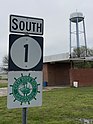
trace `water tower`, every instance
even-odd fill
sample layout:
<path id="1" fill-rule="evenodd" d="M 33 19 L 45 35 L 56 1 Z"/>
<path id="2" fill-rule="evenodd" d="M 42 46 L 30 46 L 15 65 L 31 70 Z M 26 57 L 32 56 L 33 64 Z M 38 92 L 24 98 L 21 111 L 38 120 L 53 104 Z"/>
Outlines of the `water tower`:
<path id="1" fill-rule="evenodd" d="M 86 37 L 85 28 L 84 17 L 82 13 L 80 12 L 75 12 L 71 14 L 70 15 L 70 20 L 69 18 L 70 22 L 70 58 L 72 58 L 72 54 L 71 56 L 72 50 L 72 46 L 73 48 L 72 43 L 72 35 L 74 35 L 75 39 L 74 43 L 75 42 L 76 42 L 77 52 L 77 56 L 79 59 L 80 55 L 80 41 L 81 33 L 84 35 L 82 36 L 84 41 L 84 45 L 82 46 L 85 46 L 85 56 L 87 56 L 87 50 Z M 74 25 L 74 30 L 72 29 L 72 25 Z M 82 30 L 81 32 L 81 27 L 78 25 L 82 25 Z"/>

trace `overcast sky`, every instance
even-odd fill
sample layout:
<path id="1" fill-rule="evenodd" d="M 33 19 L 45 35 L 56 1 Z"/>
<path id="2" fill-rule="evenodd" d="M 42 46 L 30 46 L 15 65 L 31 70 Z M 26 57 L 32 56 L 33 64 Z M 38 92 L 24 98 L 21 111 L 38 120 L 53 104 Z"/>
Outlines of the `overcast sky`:
<path id="1" fill-rule="evenodd" d="M 43 18 L 44 20 L 44 36 L 43 34 L 44 40 L 44 55 L 58 54 L 60 53 L 69 52 L 69 20 L 70 14 L 76 11 L 76 8 L 78 12 L 82 12 L 85 17 L 86 31 L 87 41 L 88 47 L 93 47 L 93 13 L 92 15 L 93 9 L 93 0 L 14 0 L 0 0 L 0 64 L 2 61 L 2 57 L 6 55 L 8 50 L 8 46 L 9 28 L 9 15 L 12 14 L 20 15 L 25 16 Z"/>

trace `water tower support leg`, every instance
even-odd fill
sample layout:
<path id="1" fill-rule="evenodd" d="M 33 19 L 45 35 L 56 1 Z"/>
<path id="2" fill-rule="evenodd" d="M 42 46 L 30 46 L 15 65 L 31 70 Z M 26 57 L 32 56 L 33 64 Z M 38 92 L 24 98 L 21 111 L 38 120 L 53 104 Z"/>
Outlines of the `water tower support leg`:
<path id="1" fill-rule="evenodd" d="M 85 45 L 86 55 L 87 57 L 87 48 L 86 37 L 85 28 L 85 24 L 83 19 L 83 25 L 84 33 L 84 37 Z"/>
<path id="2" fill-rule="evenodd" d="M 71 20 L 70 22 L 70 59 L 71 57 Z"/>
<path id="3" fill-rule="evenodd" d="M 80 53 L 79 42 L 79 34 L 78 23 L 78 19 L 77 17 L 76 26 L 76 33 L 77 45 L 77 57 L 80 57 Z"/>

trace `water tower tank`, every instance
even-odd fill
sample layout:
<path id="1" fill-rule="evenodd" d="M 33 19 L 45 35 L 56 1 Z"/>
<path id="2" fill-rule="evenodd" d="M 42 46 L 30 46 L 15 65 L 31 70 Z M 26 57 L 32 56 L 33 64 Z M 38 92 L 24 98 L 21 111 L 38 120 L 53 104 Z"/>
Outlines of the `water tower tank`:
<path id="1" fill-rule="evenodd" d="M 80 57 L 80 41 L 81 37 L 80 39 L 81 35 L 80 36 L 81 32 L 83 34 L 84 44 L 83 46 L 85 46 L 86 50 L 85 52 L 87 57 L 87 50 L 86 37 L 85 28 L 84 17 L 82 13 L 80 12 L 73 12 L 75 13 L 71 13 L 70 16 L 69 21 L 70 19 L 70 57 L 72 57 L 71 54 L 72 53 L 71 49 L 73 45 L 72 44 L 72 39 L 73 37 L 72 38 L 73 34 L 76 34 L 74 36 L 76 37 L 75 40 L 76 38 L 77 48 L 77 57 Z M 79 24 L 82 24 L 82 28 L 83 27 L 81 31 L 81 26 L 80 28 Z M 73 29 L 72 26 L 76 27 Z M 80 22 L 82 23 L 79 23 Z"/>
<path id="2" fill-rule="evenodd" d="M 82 13 L 80 12 L 75 12 L 71 14 L 70 13 L 70 18 L 71 22 L 77 23 L 75 22 L 77 22 L 77 18 L 78 18 L 78 22 L 84 21 L 83 20 L 84 18 Z"/>

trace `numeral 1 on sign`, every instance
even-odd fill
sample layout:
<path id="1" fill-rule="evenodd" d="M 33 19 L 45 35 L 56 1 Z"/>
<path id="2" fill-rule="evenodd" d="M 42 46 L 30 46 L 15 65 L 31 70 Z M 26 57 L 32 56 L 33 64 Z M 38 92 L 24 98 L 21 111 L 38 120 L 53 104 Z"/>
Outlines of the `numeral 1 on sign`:
<path id="1" fill-rule="evenodd" d="M 24 45 L 25 53 L 25 57 L 24 61 L 27 62 L 28 62 L 28 44 L 26 44 Z"/>

